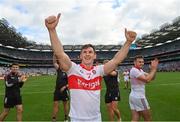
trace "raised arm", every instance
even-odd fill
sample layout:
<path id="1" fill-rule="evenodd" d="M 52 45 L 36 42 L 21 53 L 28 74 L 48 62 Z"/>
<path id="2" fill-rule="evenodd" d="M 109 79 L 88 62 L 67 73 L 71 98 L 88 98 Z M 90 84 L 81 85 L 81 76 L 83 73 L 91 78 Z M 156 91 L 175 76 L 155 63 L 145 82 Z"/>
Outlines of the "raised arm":
<path id="1" fill-rule="evenodd" d="M 122 48 L 120 49 L 110 61 L 104 65 L 104 70 L 105 74 L 109 74 L 111 72 L 125 59 L 127 55 L 132 42 L 135 40 L 137 34 L 136 33 L 136 32 L 131 31 L 127 31 L 125 28 L 125 33 L 126 41 Z"/>
<path id="2" fill-rule="evenodd" d="M 57 18 L 56 16 L 49 16 L 49 17 L 45 19 L 45 24 L 48 30 L 50 38 L 51 44 L 53 51 L 56 56 L 57 60 L 61 63 L 61 66 L 62 70 L 67 71 L 69 70 L 72 64 L 71 65 L 71 61 L 67 54 L 65 53 L 61 42 L 60 41 L 57 34 L 56 29 L 58 23 L 60 18 L 61 14 L 58 14 Z"/>

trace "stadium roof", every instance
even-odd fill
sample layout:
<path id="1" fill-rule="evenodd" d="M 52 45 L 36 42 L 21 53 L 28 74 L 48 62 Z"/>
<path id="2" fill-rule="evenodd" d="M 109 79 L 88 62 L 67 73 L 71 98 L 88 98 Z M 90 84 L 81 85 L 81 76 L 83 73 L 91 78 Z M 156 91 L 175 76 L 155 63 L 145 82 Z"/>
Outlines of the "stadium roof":
<path id="1" fill-rule="evenodd" d="M 36 44 L 35 43 L 35 42 L 28 40 L 27 39 L 27 38 L 22 36 L 22 34 L 16 31 L 15 27 L 11 26 L 10 28 L 8 21 L 6 19 L 2 18 L 1 20 L 0 18 L 0 44 L 4 45 L 5 46 L 11 46 L 17 48 L 24 48 L 28 46 Z"/>
<path id="2" fill-rule="evenodd" d="M 160 45 L 174 41 L 179 40 L 180 36 L 180 16 L 173 20 L 171 24 L 170 23 L 166 23 L 159 27 L 161 28 L 157 29 L 154 29 L 150 34 L 146 34 L 142 35 L 142 37 L 136 40 L 135 44 L 140 48 L 146 48 Z M 26 37 L 22 37 L 22 34 L 15 31 L 17 30 L 12 26 L 10 28 L 8 21 L 4 19 L 0 19 L 0 43 L 2 46 L 6 46 L 8 48 L 15 48 L 23 50 L 31 50 L 48 51 L 52 51 L 51 47 L 50 45 L 36 44 L 36 42 L 28 40 L 27 39 Z M 96 50 L 99 51 L 116 51 L 120 49 L 121 47 L 121 45 L 95 45 Z M 65 51 L 80 51 L 82 45 L 65 45 L 63 46 Z"/>
<path id="3" fill-rule="evenodd" d="M 162 25 L 161 25 L 159 29 L 154 29 L 150 34 L 146 34 L 142 35 L 142 37 L 136 40 L 136 44 L 142 48 L 151 47 L 160 45 L 174 41 L 179 39 L 180 37 L 180 16 L 176 18 L 172 21 L 171 25 L 170 23 L 165 23 Z"/>
<path id="4" fill-rule="evenodd" d="M 36 42 L 28 40 L 27 39 L 26 37 L 23 37 L 21 33 L 17 32 L 15 28 L 12 25 L 10 28 L 8 21 L 6 19 L 2 18 L 1 20 L 0 18 L 0 46 L 3 46 L 9 48 L 15 48 L 20 50 L 24 50 L 41 51 L 52 51 L 50 45 L 36 44 Z M 106 51 L 119 50 L 121 47 L 121 45 L 95 45 L 96 50 L 99 51 L 103 50 Z M 82 45 L 65 45 L 63 46 L 65 51 L 80 51 L 80 50 L 82 47 Z"/>
<path id="5" fill-rule="evenodd" d="M 5 46 L 1 44 L 0 45 L 1 46 L 8 48 L 14 48 L 19 50 L 23 50 L 38 51 L 52 51 L 51 46 L 47 45 L 39 45 L 31 46 L 24 48 L 17 48 L 10 46 Z M 94 45 L 97 52 L 98 51 L 118 51 L 121 47 L 121 45 Z M 83 45 L 63 45 L 63 47 L 66 52 L 73 51 L 80 51 Z"/>
<path id="6" fill-rule="evenodd" d="M 98 51 L 108 51 L 119 50 L 121 47 L 121 45 L 94 45 L 97 52 Z M 80 51 L 83 45 L 64 45 L 63 48 L 64 46 L 64 50 L 69 51 Z"/>

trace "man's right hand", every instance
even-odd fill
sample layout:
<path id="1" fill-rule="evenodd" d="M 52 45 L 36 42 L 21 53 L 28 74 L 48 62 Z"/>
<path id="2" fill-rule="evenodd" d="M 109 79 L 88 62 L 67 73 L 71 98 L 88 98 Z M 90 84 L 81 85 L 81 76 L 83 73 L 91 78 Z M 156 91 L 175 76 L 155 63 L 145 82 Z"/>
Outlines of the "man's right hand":
<path id="1" fill-rule="evenodd" d="M 26 82 L 27 80 L 28 79 L 26 75 L 21 75 L 20 80 L 20 82 Z"/>
<path id="2" fill-rule="evenodd" d="M 157 70 L 159 62 L 159 61 L 156 57 L 155 59 L 151 61 L 151 69 L 153 70 Z"/>
<path id="3" fill-rule="evenodd" d="M 133 31 L 128 31 L 125 27 L 125 36 L 127 41 L 131 43 L 136 39 L 137 33 Z"/>
<path id="4" fill-rule="evenodd" d="M 61 15 L 60 13 L 56 16 L 58 17 L 54 16 L 49 16 L 49 17 L 45 19 L 45 24 L 48 30 L 50 30 L 55 29 L 59 21 L 59 19 Z"/>
<path id="5" fill-rule="evenodd" d="M 65 86 L 64 86 L 60 89 L 61 94 L 67 87 Z"/>

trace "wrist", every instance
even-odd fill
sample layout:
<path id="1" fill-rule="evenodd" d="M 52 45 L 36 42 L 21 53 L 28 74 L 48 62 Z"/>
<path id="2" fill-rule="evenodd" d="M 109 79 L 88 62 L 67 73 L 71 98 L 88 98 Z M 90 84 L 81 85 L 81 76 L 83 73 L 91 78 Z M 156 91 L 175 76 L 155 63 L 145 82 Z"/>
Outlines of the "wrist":
<path id="1" fill-rule="evenodd" d="M 132 41 L 133 40 L 128 39 L 127 38 L 126 43 L 131 45 Z"/>
<path id="2" fill-rule="evenodd" d="M 156 72 L 157 69 L 156 68 L 152 68 L 151 71 Z"/>
<path id="3" fill-rule="evenodd" d="M 54 28 L 48 28 L 49 33 L 56 32 L 56 29 Z"/>
<path id="4" fill-rule="evenodd" d="M 126 46 L 130 47 L 132 42 L 131 42 L 128 40 L 127 39 L 124 45 L 125 46 Z"/>

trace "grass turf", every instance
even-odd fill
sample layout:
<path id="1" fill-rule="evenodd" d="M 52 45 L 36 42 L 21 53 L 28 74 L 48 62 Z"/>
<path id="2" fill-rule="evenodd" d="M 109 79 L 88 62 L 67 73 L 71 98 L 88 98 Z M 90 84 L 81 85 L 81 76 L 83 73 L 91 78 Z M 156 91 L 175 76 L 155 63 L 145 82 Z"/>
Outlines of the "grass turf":
<path id="1" fill-rule="evenodd" d="M 146 85 L 146 90 L 147 98 L 148 100 L 152 111 L 153 121 L 180 121 L 180 81 L 179 72 L 161 72 L 157 73 L 156 78 L 152 83 Z M 23 87 L 21 91 L 23 99 L 23 106 L 24 110 L 23 115 L 23 120 L 26 121 L 51 121 L 51 117 L 53 102 L 53 93 L 55 84 L 56 76 L 39 76 L 37 77 L 30 77 L 26 83 Z M 119 108 L 121 112 L 122 120 L 125 121 L 130 121 L 131 119 L 131 115 L 129 107 L 128 99 L 130 91 L 131 90 L 124 89 L 124 83 L 121 75 L 120 89 L 121 93 L 121 100 L 119 103 Z M 105 87 L 103 82 L 103 84 L 101 92 L 101 106 L 102 118 L 103 122 L 108 120 L 108 116 L 106 107 L 104 101 Z M 1 79 L 0 84 L 0 111 L 4 110 L 3 109 L 4 87 L 4 83 Z M 11 121 L 16 120 L 16 113 L 15 109 L 11 109 L 10 113 L 9 114 L 6 119 L 6 120 Z M 57 118 L 59 121 L 63 120 L 62 104 L 60 101 L 60 110 Z"/>

